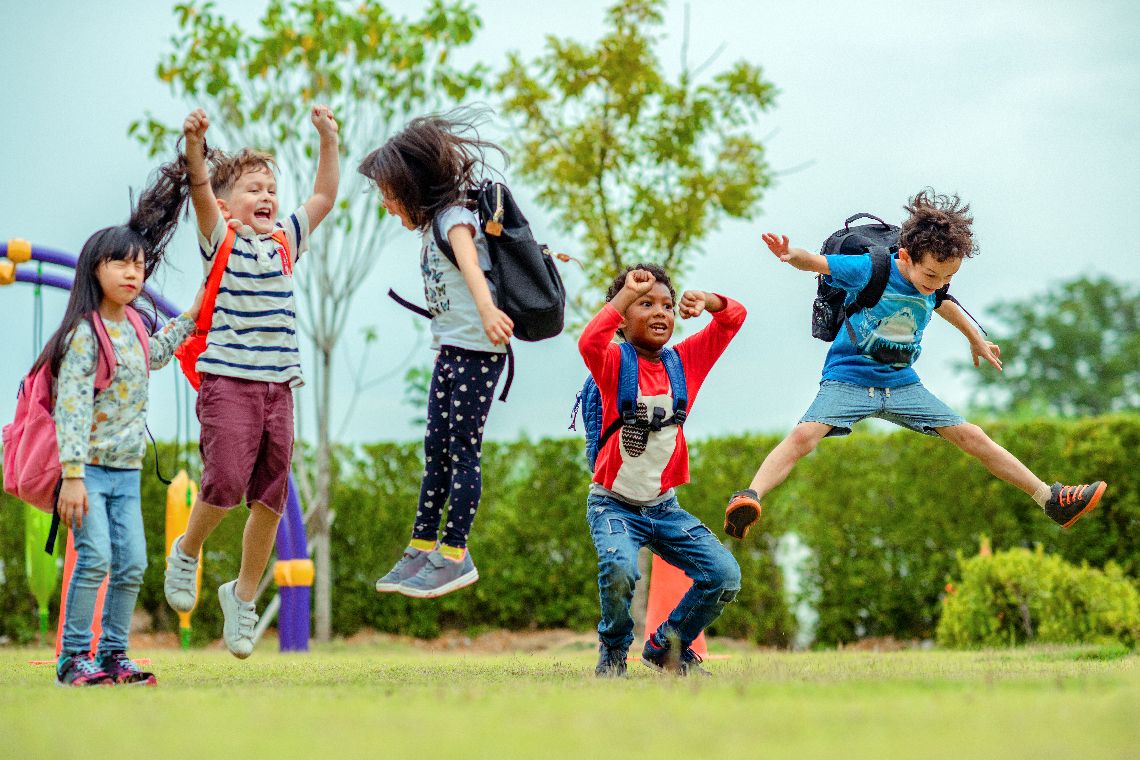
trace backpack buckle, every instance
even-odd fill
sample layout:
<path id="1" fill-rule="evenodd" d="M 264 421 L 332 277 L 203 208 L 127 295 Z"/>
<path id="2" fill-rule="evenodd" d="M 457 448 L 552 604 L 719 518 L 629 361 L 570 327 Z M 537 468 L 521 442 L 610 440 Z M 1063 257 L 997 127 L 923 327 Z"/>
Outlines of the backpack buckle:
<path id="1" fill-rule="evenodd" d="M 675 410 L 673 416 L 673 420 L 678 426 L 682 425 L 685 421 L 687 417 L 687 412 L 685 408 L 681 407 Z"/>
<path id="2" fill-rule="evenodd" d="M 666 414 L 666 410 L 662 407 L 654 407 L 652 414 L 652 418 L 649 423 L 649 429 L 654 432 L 658 432 L 662 429 Z"/>
<path id="3" fill-rule="evenodd" d="M 621 416 L 622 422 L 624 426 L 634 426 L 638 423 L 636 411 L 637 410 L 628 408 L 622 411 Z"/>

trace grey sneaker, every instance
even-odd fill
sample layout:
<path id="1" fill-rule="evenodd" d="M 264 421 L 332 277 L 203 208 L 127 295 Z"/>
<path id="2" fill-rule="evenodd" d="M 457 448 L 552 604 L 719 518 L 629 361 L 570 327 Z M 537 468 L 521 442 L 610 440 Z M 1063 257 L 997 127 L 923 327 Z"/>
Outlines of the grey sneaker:
<path id="1" fill-rule="evenodd" d="M 172 542 L 170 553 L 167 557 L 164 584 L 165 597 L 170 607 L 179 612 L 190 612 L 196 604 L 198 559 L 184 554 L 180 548 L 181 535 Z"/>
<path id="2" fill-rule="evenodd" d="M 447 559 L 437 549 L 427 553 L 426 560 L 415 576 L 400 583 L 396 591 L 407 596 L 417 598 L 434 598 L 475 583 L 480 577 L 468 550 L 461 562 L 454 562 Z"/>
<path id="3" fill-rule="evenodd" d="M 259 617 L 256 613 L 254 603 L 240 601 L 235 592 L 237 580 L 223 584 L 218 589 L 218 597 L 224 615 L 223 638 L 227 647 L 232 654 L 240 659 L 248 658 L 254 649 L 253 633 Z"/>
<path id="4" fill-rule="evenodd" d="M 403 581 L 408 580 L 415 576 L 426 562 L 429 552 L 413 548 L 409 546 L 405 550 L 403 555 L 387 574 L 378 579 L 375 584 L 376 592 L 395 592 Z"/>

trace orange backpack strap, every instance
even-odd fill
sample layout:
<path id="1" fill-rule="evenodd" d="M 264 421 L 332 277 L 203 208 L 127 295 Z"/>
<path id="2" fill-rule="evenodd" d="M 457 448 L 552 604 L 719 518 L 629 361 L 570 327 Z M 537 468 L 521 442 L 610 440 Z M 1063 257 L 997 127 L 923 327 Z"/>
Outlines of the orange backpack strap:
<path id="1" fill-rule="evenodd" d="M 200 335 L 205 335 L 211 328 L 216 299 L 224 272 L 234 244 L 236 240 L 236 231 L 227 225 L 225 236 L 215 255 L 211 270 L 206 282 L 204 297 L 196 323 L 196 332 Z"/>
<path id="2" fill-rule="evenodd" d="M 272 236 L 280 247 L 279 253 L 282 273 L 287 276 L 291 276 L 293 263 L 287 234 L 284 229 L 278 227 L 273 231 Z"/>

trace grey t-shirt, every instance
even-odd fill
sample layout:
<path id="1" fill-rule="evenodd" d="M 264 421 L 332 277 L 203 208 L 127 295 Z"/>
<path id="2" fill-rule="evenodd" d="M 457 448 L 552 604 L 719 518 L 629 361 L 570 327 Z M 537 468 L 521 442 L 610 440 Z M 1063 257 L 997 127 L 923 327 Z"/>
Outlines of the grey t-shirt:
<path id="1" fill-rule="evenodd" d="M 486 335 L 476 304 L 459 268 L 451 263 L 436 245 L 431 225 L 423 233 L 421 260 L 426 305 L 432 316 L 433 350 L 445 345 L 486 352 L 505 353 L 505 345 L 494 345 Z M 461 206 L 451 206 L 439 215 L 441 233 L 445 239 L 454 226 L 465 225 L 473 232 L 479 266 L 484 271 L 490 270 L 490 260 L 485 237 L 473 212 Z"/>

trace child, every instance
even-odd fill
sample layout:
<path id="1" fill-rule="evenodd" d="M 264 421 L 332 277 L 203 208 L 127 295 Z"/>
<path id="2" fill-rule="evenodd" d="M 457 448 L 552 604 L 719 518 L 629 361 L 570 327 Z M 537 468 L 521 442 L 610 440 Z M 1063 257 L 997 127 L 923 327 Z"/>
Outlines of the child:
<path id="1" fill-rule="evenodd" d="M 840 330 L 826 357 L 819 393 L 797 426 L 764 460 L 748 489 L 734 493 L 726 510 L 725 532 L 740 539 L 760 517 L 762 499 L 785 479 L 796 462 L 812 451 L 823 437 L 848 434 L 856 421 L 877 416 L 923 434 L 940 436 L 977 458 L 992 474 L 1028 493 L 1053 521 L 1067 528 L 1096 505 L 1107 486 L 1102 482 L 1075 486 L 1047 485 L 977 426 L 966 422 L 923 386 L 911 366 L 920 354 L 922 333 L 935 307 L 935 291 L 948 284 L 965 259 L 975 254 L 969 207 L 957 198 L 923 192 L 911 199 L 906 209 L 909 215 L 901 227 L 899 252 L 892 259 L 888 284 L 878 304 L 855 313 L 849 320 L 860 342 L 856 346 L 845 328 Z M 846 291 L 848 305 L 871 278 L 871 256 L 817 255 L 789 246 L 787 237 L 766 233 L 762 238 L 777 258 L 801 270 L 826 275 L 830 283 Z M 982 358 L 1001 370 L 999 347 L 983 338 L 954 303 L 946 299 L 936 311 L 968 337 L 976 367 Z"/>
<path id="2" fill-rule="evenodd" d="M 320 137 L 320 153 L 313 195 L 282 222 L 277 219 L 278 205 L 272 157 L 246 148 L 235 155 L 212 155 L 208 174 L 204 142 L 209 120 L 201 109 L 193 111 L 184 122 L 191 200 L 196 214 L 203 267 L 207 274 L 231 227 L 237 232 L 220 284 L 206 348 L 196 363 L 202 378 L 197 404 L 203 472 L 201 493 L 192 508 L 186 533 L 174 541 L 166 563 L 165 595 L 174 610 L 189 611 L 195 605 L 197 560 L 203 543 L 230 510 L 245 500 L 250 512 L 244 532 L 239 578 L 219 586 L 218 595 L 224 616 L 223 637 L 229 652 L 242 659 L 253 653 L 256 589 L 272 552 L 277 526 L 284 509 L 293 447 L 293 389 L 303 384 L 295 328 L 292 266 L 307 248 L 309 236 L 333 208 L 339 180 L 338 126 L 328 106 L 313 106 L 310 118 Z M 288 246 L 281 246 L 273 234 L 283 228 Z"/>
<path id="3" fill-rule="evenodd" d="M 655 431 L 649 425 L 624 427 L 605 442 L 598 453 L 588 499 L 587 518 L 599 560 L 599 584 L 602 618 L 598 626 L 600 656 L 595 672 L 600 678 L 625 676 L 627 651 L 634 637 L 630 606 L 638 574 L 637 553 L 645 545 L 695 581 L 665 622 L 647 639 L 641 662 L 656 670 L 678 673 L 705 672 L 690 644 L 740 592 L 740 565 L 706 526 L 680 507 L 673 488 L 689 481 L 687 446 L 681 425 L 666 424 Z M 615 332 L 636 349 L 638 356 L 638 415 L 644 424 L 653 409 L 672 410 L 672 390 L 660 353 L 673 334 L 675 291 L 663 268 L 640 263 L 617 276 L 607 294 L 608 302 L 586 327 L 579 341 L 579 349 L 600 391 L 605 430 L 619 417 L 616 400 L 622 349 L 613 340 Z M 746 318 L 743 306 L 720 295 L 691 290 L 684 293 L 679 306 L 682 318 L 693 318 L 707 310 L 714 321 L 675 347 L 684 371 L 690 411 L 701 384 Z"/>
<path id="4" fill-rule="evenodd" d="M 148 371 L 166 365 L 176 347 L 192 332 L 202 296 L 201 291 L 193 307 L 149 337 L 145 351 L 141 340 L 143 326 L 132 306 L 138 303 L 146 280 L 159 264 L 185 198 L 181 184 L 172 182 L 170 167 L 165 167 L 158 182 L 142 194 L 128 224 L 99 230 L 86 241 L 79 256 L 64 318 L 36 361 L 33 372 L 47 363 L 56 382 L 54 416 L 63 479 L 57 504 L 60 521 L 72 529 L 76 559 L 69 587 L 57 678 L 61 685 L 84 686 L 108 683 L 156 684 L 155 675 L 142 671 L 127 655 L 130 624 L 147 561 L 140 495 L 140 470 L 145 451 L 145 424 L 148 396 Z M 100 359 L 96 329 L 105 329 L 115 353 L 110 387 L 97 393 L 92 393 Z M 109 571 L 110 578 L 103 608 L 102 629 L 94 662 L 89 655 L 97 591 Z"/>
<path id="5" fill-rule="evenodd" d="M 485 425 L 513 329 L 512 320 L 496 306 L 484 272 L 491 267 L 486 241 L 475 215 L 464 204 L 467 189 L 475 185 L 487 149 L 503 152 L 498 146 L 463 133 L 475 131 L 473 124 L 454 117 L 429 116 L 418 118 L 363 160 L 357 170 L 376 184 L 386 211 L 399 218 L 404 227 L 421 234 L 420 264 L 435 349 L 438 353 L 430 382 L 426 433 L 424 441 L 425 468 L 411 539 L 400 560 L 376 582 L 375 590 L 431 599 L 477 582 L 479 575 L 466 545 L 481 497 L 481 446 Z M 452 246 L 455 265 L 440 251 L 434 239 L 433 224 Z M 444 504 L 449 501 L 448 516 L 441 540 L 439 534 Z"/>

